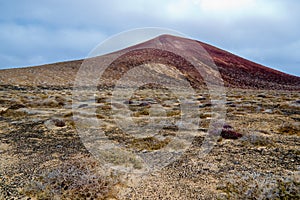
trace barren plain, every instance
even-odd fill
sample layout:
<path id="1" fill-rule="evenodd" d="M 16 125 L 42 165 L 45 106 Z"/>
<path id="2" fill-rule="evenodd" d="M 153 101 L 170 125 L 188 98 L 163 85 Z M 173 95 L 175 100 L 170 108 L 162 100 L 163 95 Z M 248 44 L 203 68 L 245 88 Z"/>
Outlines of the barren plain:
<path id="1" fill-rule="evenodd" d="M 157 199 L 244 199 L 251 198 L 272 199 L 276 198 L 297 199 L 299 195 L 299 175 L 300 111 L 299 92 L 229 89 L 227 93 L 227 107 L 226 123 L 233 127 L 235 131 L 243 135 L 236 140 L 220 138 L 211 152 L 204 158 L 198 158 L 197 153 L 204 136 L 201 133 L 206 131 L 212 115 L 207 95 L 199 90 L 199 107 L 200 115 L 199 136 L 195 138 L 191 146 L 180 159 L 169 165 L 162 170 L 145 178 L 137 188 L 133 188 L 126 194 L 125 199 L 142 199 L 146 198 Z M 33 197 L 39 199 L 64 198 L 68 199 L 81 198 L 117 198 L 120 183 L 117 177 L 107 177 L 96 170 L 97 160 L 93 158 L 82 143 L 74 127 L 73 117 L 71 106 L 72 90 L 67 88 L 30 88 L 1 86 L 1 129 L 0 139 L 1 167 L 0 173 L 1 177 L 0 188 L 2 199 Z M 124 139 L 110 116 L 111 106 L 107 98 L 103 96 L 97 100 L 98 117 L 106 121 L 107 130 L 119 140 Z M 151 103 L 148 94 L 152 91 L 142 91 L 138 99 L 132 99 L 132 107 L 135 107 L 134 117 L 138 119 L 148 114 L 146 102 Z M 167 111 L 167 118 L 173 118 L 181 114 L 177 102 L 172 102 L 172 98 L 165 97 L 163 105 Z M 159 147 L 159 141 L 144 141 L 135 142 L 131 139 L 129 143 L 139 149 L 151 150 Z M 165 132 L 169 134 L 176 134 L 176 127 L 164 127 Z M 134 101 L 142 100 L 145 104 L 134 104 Z M 105 92 L 108 98 L 111 92 L 108 88 Z M 90 105 L 83 105 L 87 110 Z"/>

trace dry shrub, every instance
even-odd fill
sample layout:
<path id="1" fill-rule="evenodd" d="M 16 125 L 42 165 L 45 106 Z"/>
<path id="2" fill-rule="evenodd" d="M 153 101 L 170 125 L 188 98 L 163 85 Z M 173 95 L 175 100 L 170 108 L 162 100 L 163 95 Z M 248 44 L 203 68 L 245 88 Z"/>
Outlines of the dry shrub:
<path id="1" fill-rule="evenodd" d="M 232 174 L 228 174 L 222 182 L 217 188 L 226 194 L 226 195 L 218 199 L 280 199 L 300 199 L 299 188 L 300 184 L 297 173 L 284 177 L 272 174 L 265 173 L 247 172 Z"/>
<path id="2" fill-rule="evenodd" d="M 170 110 L 168 111 L 167 111 L 166 115 L 168 116 L 166 117 L 179 116 L 181 115 L 181 111 L 179 110 Z"/>
<path id="3" fill-rule="evenodd" d="M 80 155 L 69 160 L 65 161 L 60 165 L 54 166 L 49 167 L 45 169 L 41 169 L 32 182 L 24 189 L 23 193 L 27 196 L 38 199 L 97 199 L 114 198 L 117 193 L 113 189 L 117 182 L 117 178 L 108 177 L 99 167 L 97 161 L 89 157 Z"/>
<path id="4" fill-rule="evenodd" d="M 107 103 L 102 105 L 101 105 L 97 107 L 96 112 L 100 113 L 104 111 L 110 111 L 111 109 L 111 105 Z"/>
<path id="5" fill-rule="evenodd" d="M 0 111 L 0 115 L 5 117 L 12 118 L 23 118 L 28 114 L 25 111 L 17 109 L 13 109 L 9 108 L 5 110 L 4 109 L 1 113 Z"/>
<path id="6" fill-rule="evenodd" d="M 165 146 L 169 144 L 170 140 L 170 139 L 167 138 L 163 140 L 158 140 L 157 138 L 153 137 L 146 137 L 148 138 L 134 139 L 129 143 L 129 145 L 130 147 L 140 151 L 142 150 L 146 150 L 150 151 L 157 150 L 164 148 Z"/>
<path id="7" fill-rule="evenodd" d="M 135 117 L 146 116 L 150 114 L 149 111 L 149 109 L 147 108 L 143 109 L 142 109 L 136 112 L 132 113 L 132 116 Z"/>
<path id="8" fill-rule="evenodd" d="M 284 124 L 278 128 L 277 132 L 280 134 L 287 135 L 295 135 L 300 136 L 300 123 L 286 123 Z"/>
<path id="9" fill-rule="evenodd" d="M 252 133 L 245 135 L 244 136 L 242 142 L 245 145 L 251 144 L 251 145 L 260 147 L 261 146 L 268 147 L 272 147 L 274 144 L 274 139 L 273 141 L 272 137 L 265 136 L 257 132 L 253 133 Z"/>
<path id="10" fill-rule="evenodd" d="M 57 96 L 53 96 L 45 98 L 43 97 L 41 98 L 28 101 L 27 99 L 26 104 L 29 107 L 38 107 L 55 108 L 60 108 L 66 105 L 67 101 L 65 98 L 59 95 L 55 95 Z"/>

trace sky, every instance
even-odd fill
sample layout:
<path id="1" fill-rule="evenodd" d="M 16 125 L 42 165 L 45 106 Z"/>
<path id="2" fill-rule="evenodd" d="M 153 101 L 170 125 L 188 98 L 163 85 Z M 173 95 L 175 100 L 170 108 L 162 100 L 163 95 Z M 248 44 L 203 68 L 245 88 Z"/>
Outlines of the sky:
<path id="1" fill-rule="evenodd" d="M 116 34 L 133 29 L 148 27 L 158 27 L 170 29 L 180 32 L 192 38 L 218 47 L 250 60 L 293 75 L 300 76 L 300 1 L 296 0 L 150 0 L 69 0 L 28 0 L 24 1 L 16 0 L 2 1 L 0 3 L 0 69 L 38 65 L 55 62 L 85 58 L 98 44 Z"/>

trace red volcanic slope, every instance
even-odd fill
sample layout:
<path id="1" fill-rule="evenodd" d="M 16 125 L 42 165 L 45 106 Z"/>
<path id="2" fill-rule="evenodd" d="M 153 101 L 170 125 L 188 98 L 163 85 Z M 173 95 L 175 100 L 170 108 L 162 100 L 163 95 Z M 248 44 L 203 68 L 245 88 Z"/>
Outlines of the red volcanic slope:
<path id="1" fill-rule="evenodd" d="M 193 50 L 199 50 L 199 54 L 204 54 L 199 56 L 204 63 L 208 55 L 202 52 L 198 45 L 205 49 L 209 56 L 211 57 L 218 69 L 224 82 L 225 86 L 249 89 L 266 89 L 289 90 L 300 90 L 300 77 L 289 75 L 284 73 L 261 65 L 250 61 L 210 45 L 197 41 L 189 39 L 168 35 L 161 35 L 161 36 L 137 45 L 130 47 L 124 50 L 132 50 L 119 58 L 111 65 L 112 69 L 107 72 L 107 76 L 112 73 L 114 77 L 121 77 L 123 73 L 118 73 L 121 71 L 125 72 L 132 67 L 145 63 L 158 62 L 164 64 L 176 66 L 175 67 L 184 74 L 193 85 L 200 85 L 204 83 L 202 77 L 196 71 L 191 64 L 181 57 L 170 52 L 163 51 L 152 46 L 164 45 L 170 49 L 179 47 L 172 44 L 178 41 L 183 44 L 195 46 L 187 49 L 192 52 L 184 52 L 188 55 L 192 55 Z"/>
<path id="2" fill-rule="evenodd" d="M 221 74 L 223 79 L 228 86 L 236 86 L 244 88 L 270 89 L 293 89 L 300 90 L 300 77 L 295 76 L 284 73 L 264 66 L 245 59 L 225 51 L 204 43 L 199 42 L 211 56 L 218 68 Z"/>
<path id="3" fill-rule="evenodd" d="M 107 77 L 114 82 L 123 75 L 126 71 L 135 66 L 145 63 L 160 63 L 173 66 L 183 73 L 194 86 L 200 86 L 204 84 L 202 77 L 189 62 L 179 55 L 166 51 L 154 47 L 164 46 L 173 49 L 183 47 L 182 49 L 192 49 L 184 52 L 187 55 L 193 55 L 198 54 L 204 62 L 207 60 L 207 54 L 198 51 L 201 46 L 205 49 L 216 65 L 224 82 L 225 86 L 230 87 L 250 89 L 265 89 L 288 90 L 300 90 L 300 77 L 289 75 L 273 69 L 263 66 L 240 57 L 215 47 L 198 41 L 169 35 L 161 35 L 161 36 L 117 52 L 111 54 L 127 52 L 120 57 L 116 59 L 104 73 L 103 77 Z M 80 67 L 83 60 L 73 61 L 57 63 L 34 67 L 14 69 L 4 70 L 0 70 L 0 84 L 21 85 L 72 85 L 77 72 Z M 100 57 L 93 58 L 96 67 L 103 64 Z"/>

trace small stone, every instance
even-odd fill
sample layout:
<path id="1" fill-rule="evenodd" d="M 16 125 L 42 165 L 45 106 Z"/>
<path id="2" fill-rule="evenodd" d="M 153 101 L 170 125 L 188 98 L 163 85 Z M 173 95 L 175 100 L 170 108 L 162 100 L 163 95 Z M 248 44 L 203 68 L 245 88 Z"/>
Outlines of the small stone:
<path id="1" fill-rule="evenodd" d="M 201 108 L 211 107 L 213 105 L 211 103 L 207 103 L 205 104 L 201 104 L 200 103 L 199 108 Z"/>
<path id="2" fill-rule="evenodd" d="M 235 107 L 237 106 L 233 103 L 235 102 L 227 102 L 226 105 L 228 105 L 230 107 Z"/>
<path id="3" fill-rule="evenodd" d="M 273 112 L 273 110 L 272 109 L 268 109 L 263 112 L 265 113 L 272 114 Z"/>
<path id="4" fill-rule="evenodd" d="M 143 103 L 139 104 L 139 106 L 149 106 L 151 104 L 147 102 L 141 102 Z"/>
<path id="5" fill-rule="evenodd" d="M 262 109 L 261 105 L 260 107 L 259 105 L 256 109 L 256 112 L 260 112 Z"/>
<path id="6" fill-rule="evenodd" d="M 233 164 L 237 165 L 241 163 L 238 161 L 233 161 Z"/>
<path id="7" fill-rule="evenodd" d="M 89 105 L 87 104 L 82 104 L 77 107 L 80 108 L 87 107 Z"/>
<path id="8" fill-rule="evenodd" d="M 106 97 L 96 97 L 96 102 L 99 103 L 106 103 L 107 100 Z"/>
<path id="9" fill-rule="evenodd" d="M 128 100 L 124 101 L 124 104 L 133 104 L 133 101 L 131 100 Z"/>
<path id="10" fill-rule="evenodd" d="M 149 103 L 152 104 L 156 104 L 157 103 L 156 100 L 155 100 L 151 98 L 145 98 L 144 101 Z"/>
<path id="11" fill-rule="evenodd" d="M 263 94 L 259 94 L 258 96 L 257 94 L 257 97 L 264 98 L 268 97 L 267 96 Z"/>
<path id="12" fill-rule="evenodd" d="M 206 100 L 206 98 L 201 96 L 200 96 L 196 98 L 199 102 L 200 101 Z"/>

